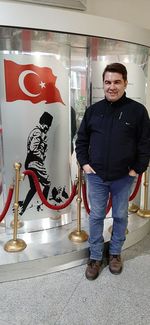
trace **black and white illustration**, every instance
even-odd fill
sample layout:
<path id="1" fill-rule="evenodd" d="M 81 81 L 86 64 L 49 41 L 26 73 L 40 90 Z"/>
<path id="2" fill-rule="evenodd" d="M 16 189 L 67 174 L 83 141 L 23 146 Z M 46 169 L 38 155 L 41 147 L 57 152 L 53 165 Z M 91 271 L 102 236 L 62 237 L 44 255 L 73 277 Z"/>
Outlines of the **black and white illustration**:
<path id="1" fill-rule="evenodd" d="M 25 169 L 33 171 L 36 175 L 39 181 L 39 182 L 43 189 L 43 194 L 46 199 L 52 201 L 52 204 L 59 204 L 69 197 L 65 189 L 65 186 L 61 187 L 61 186 L 57 187 L 59 188 L 53 187 L 50 192 L 51 184 L 51 180 L 46 169 L 45 163 L 48 147 L 47 140 L 48 142 L 48 133 L 53 121 L 53 117 L 49 112 L 44 112 L 40 118 L 38 125 L 36 125 L 30 133 L 27 140 L 27 154 L 25 162 Z M 30 203 L 36 192 L 36 188 L 33 179 L 31 175 L 28 175 L 30 188 L 24 200 L 25 201 L 19 201 L 19 205 L 21 209 L 19 214 L 22 216 L 25 211 L 27 207 L 32 208 L 34 204 L 30 204 Z M 43 211 L 43 203 L 39 203 L 37 200 L 36 208 L 38 212 Z"/>
<path id="2" fill-rule="evenodd" d="M 43 194 L 48 202 L 52 205 L 56 206 L 65 203 L 70 194 L 71 189 L 70 182 L 70 145 L 69 138 L 70 134 L 69 123 L 69 97 L 68 93 L 69 87 L 69 82 L 68 73 L 62 64 L 55 57 L 39 56 L 41 57 L 31 56 L 13 55 L 3 55 L 0 62 L 2 70 L 1 80 L 5 86 L 1 92 L 2 103 L 1 107 L 3 130 L 3 141 L 6 191 L 12 181 L 12 175 L 14 172 L 14 162 L 21 162 L 21 173 L 25 170 L 32 170 L 37 176 Z M 38 195 L 32 178 L 27 175 L 24 180 L 20 182 L 19 199 L 19 211 L 20 217 L 24 220 L 33 220 L 42 218 L 56 217 L 62 213 L 67 215 L 70 210 L 69 205 L 63 211 L 50 209 L 44 205 Z M 12 218 L 12 213 L 13 207 L 10 208 L 10 218 Z M 10 122 L 8 128 L 8 121 L 12 121 Z M 12 77 L 10 82 L 10 74 Z"/>

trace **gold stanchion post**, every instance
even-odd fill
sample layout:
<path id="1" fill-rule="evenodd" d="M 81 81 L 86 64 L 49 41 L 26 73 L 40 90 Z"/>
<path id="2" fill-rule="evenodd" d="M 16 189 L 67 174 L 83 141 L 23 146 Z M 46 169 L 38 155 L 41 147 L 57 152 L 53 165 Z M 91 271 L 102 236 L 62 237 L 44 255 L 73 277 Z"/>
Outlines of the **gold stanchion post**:
<path id="1" fill-rule="evenodd" d="M 69 239 L 75 242 L 80 243 L 87 240 L 88 238 L 88 234 L 83 230 L 81 230 L 81 204 L 82 200 L 81 195 L 81 184 L 82 172 L 80 167 L 78 163 L 78 174 L 77 193 L 77 229 L 70 233 L 69 235 Z"/>
<path id="2" fill-rule="evenodd" d="M 23 227 L 24 223 L 23 221 L 19 219 L 19 215 L 17 213 L 17 227 L 18 229 L 22 227 Z M 24 180 L 25 176 L 24 174 L 20 175 L 20 168 L 19 171 L 19 176 L 18 185 L 20 181 L 23 180 Z M 14 228 L 14 220 L 12 220 L 10 224 L 11 227 Z M 18 169 L 18 163 L 14 163 L 17 165 L 15 166 L 14 164 L 15 171 L 17 167 Z M 15 203 L 14 205 L 14 210 L 15 208 Z M 21 165 L 20 163 L 20 167 L 21 169 Z M 18 192 L 18 196 L 19 198 L 19 194 Z M 19 206 L 18 204 L 18 208 L 19 210 Z"/>
<path id="3" fill-rule="evenodd" d="M 128 211 L 132 213 L 136 213 L 139 209 L 139 206 L 133 203 L 129 206 Z"/>
<path id="4" fill-rule="evenodd" d="M 18 212 L 19 205 L 18 203 L 19 195 L 19 191 L 20 173 L 21 163 L 15 163 L 14 167 L 15 167 L 16 174 L 15 179 L 15 192 L 14 209 L 14 220 L 13 235 L 13 239 L 8 241 L 4 246 L 5 251 L 10 252 L 16 252 L 21 251 L 25 249 L 27 245 L 26 244 L 24 241 L 25 240 L 19 239 L 17 237 L 17 230 Z"/>
<path id="5" fill-rule="evenodd" d="M 128 211 L 131 213 L 135 213 L 139 210 L 139 206 L 133 202 L 135 201 L 133 199 L 131 204 L 129 204 Z M 137 181 L 137 180 L 136 179 L 136 181 Z"/>
<path id="6" fill-rule="evenodd" d="M 150 210 L 148 208 L 148 196 L 149 180 L 149 169 L 147 169 L 144 173 L 144 184 L 143 182 L 144 188 L 144 209 L 140 209 L 137 211 L 137 215 L 141 217 L 150 218 Z"/>

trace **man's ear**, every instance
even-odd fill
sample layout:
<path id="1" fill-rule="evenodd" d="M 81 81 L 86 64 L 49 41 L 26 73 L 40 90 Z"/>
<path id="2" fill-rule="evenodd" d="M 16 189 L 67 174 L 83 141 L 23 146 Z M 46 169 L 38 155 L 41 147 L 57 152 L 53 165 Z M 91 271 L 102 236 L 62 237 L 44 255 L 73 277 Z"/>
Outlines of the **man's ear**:
<path id="1" fill-rule="evenodd" d="M 125 82 L 125 89 L 127 87 L 128 83 L 127 79 Z"/>

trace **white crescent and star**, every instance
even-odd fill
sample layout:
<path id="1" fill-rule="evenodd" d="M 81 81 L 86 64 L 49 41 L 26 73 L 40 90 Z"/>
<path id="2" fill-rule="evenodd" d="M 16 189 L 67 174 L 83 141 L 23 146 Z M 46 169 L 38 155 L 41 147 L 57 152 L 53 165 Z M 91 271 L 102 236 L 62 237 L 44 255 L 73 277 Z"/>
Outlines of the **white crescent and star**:
<path id="1" fill-rule="evenodd" d="M 38 76 L 39 78 L 39 75 L 35 72 L 31 70 L 25 70 L 27 71 L 22 71 L 20 75 L 19 76 L 18 81 L 20 88 L 24 94 L 26 94 L 28 96 L 32 97 L 36 97 L 40 95 L 40 93 L 35 94 L 28 91 L 26 87 L 25 86 L 24 81 L 25 77 L 29 74 L 33 74 Z M 44 82 L 40 81 L 39 87 L 40 85 L 41 89 L 46 87 Z"/>

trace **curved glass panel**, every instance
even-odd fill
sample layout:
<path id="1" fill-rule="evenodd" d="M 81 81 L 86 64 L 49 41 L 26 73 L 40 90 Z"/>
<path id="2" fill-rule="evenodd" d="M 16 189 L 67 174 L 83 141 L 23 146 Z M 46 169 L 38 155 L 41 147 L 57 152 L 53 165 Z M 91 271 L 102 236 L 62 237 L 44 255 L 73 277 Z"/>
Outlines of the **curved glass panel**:
<path id="1" fill-rule="evenodd" d="M 89 56 L 90 63 L 89 67 L 91 75 L 90 83 L 91 89 L 91 95 L 90 102 L 93 103 L 99 100 L 104 96 L 103 92 L 102 75 L 104 69 L 107 64 L 114 62 L 118 62 L 122 63 L 127 67 L 128 75 L 128 79 L 127 96 L 128 96 L 144 104 L 145 104 L 146 100 L 146 86 L 147 82 L 148 66 L 149 48 L 135 44 L 133 44 L 116 40 L 102 39 L 96 38 L 94 37 L 89 39 L 90 47 L 90 58 Z"/>
<path id="2" fill-rule="evenodd" d="M 20 28 L 6 28 L 0 27 L 0 47 L 1 83 L 0 89 L 1 97 L 0 101 L 2 126 L 0 148 L 1 154 L 0 169 L 2 173 L 3 195 L 1 195 L 1 203 L 3 207 L 3 198 L 5 198 L 14 173 L 13 166 L 15 161 L 21 162 L 23 170 L 29 168 L 36 171 L 45 197 L 51 204 L 56 205 L 64 203 L 71 193 L 70 181 L 75 179 L 77 169 L 74 145 L 77 130 L 87 106 L 103 98 L 102 72 L 107 63 L 120 62 L 126 65 L 128 72 L 128 82 L 127 95 L 144 104 L 146 100 L 146 93 L 148 69 L 149 48 L 139 45 L 115 40 L 39 30 L 28 30 Z M 25 181 L 21 185 L 19 200 L 19 207 L 20 217 L 25 225 L 21 231 L 25 231 L 45 229 L 62 225 L 72 221 L 70 210 L 70 206 L 61 211 L 51 210 L 42 205 L 37 195 L 33 184 L 30 178 L 26 177 Z M 6 225 L 9 229 L 14 209 L 11 205 L 6 221 Z"/>
<path id="3" fill-rule="evenodd" d="M 45 220 L 45 227 L 50 227 L 59 226 L 67 223 L 71 221 L 70 210 L 70 206 L 66 207 L 63 211 L 56 209 L 56 206 L 64 203 L 69 198 L 71 189 L 70 185 L 70 167 L 69 163 L 70 151 L 70 101 L 69 97 L 70 71 L 70 47 L 68 44 L 69 35 L 37 31 L 8 28 L 5 32 L 2 28 L 1 33 L 2 42 L 1 46 L 0 61 L 2 74 L 1 75 L 1 110 L 3 138 L 4 177 L 7 191 L 11 182 L 14 162 L 21 162 L 23 169 L 29 169 L 35 172 L 38 178 L 44 197 L 55 209 L 49 209 L 42 203 L 37 194 L 35 185 L 31 176 L 25 178 L 25 181 L 21 183 L 19 201 L 19 216 L 21 220 L 35 229 L 41 229 L 41 223 L 38 219 Z M 6 224 L 9 229 L 13 211 L 12 205 L 6 219 Z M 33 226 L 37 223 L 36 227 Z"/>

